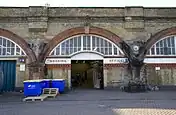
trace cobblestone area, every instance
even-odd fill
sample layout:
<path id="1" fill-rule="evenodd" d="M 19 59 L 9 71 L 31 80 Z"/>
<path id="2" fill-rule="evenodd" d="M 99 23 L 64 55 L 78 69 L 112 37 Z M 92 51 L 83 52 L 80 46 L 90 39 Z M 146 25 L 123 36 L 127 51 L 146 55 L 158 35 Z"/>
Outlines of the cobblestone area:
<path id="1" fill-rule="evenodd" d="M 76 90 L 78 91 L 73 91 L 66 94 L 63 94 L 55 99 L 49 99 L 43 102 L 21 102 L 21 98 L 20 94 L 16 94 L 15 96 L 8 97 L 8 95 L 0 96 L 0 115 L 176 115 L 176 100 L 174 96 L 175 96 L 176 92 L 159 92 L 139 93 L 135 93 L 135 94 L 113 91 L 91 90 Z M 144 96 L 143 99 L 140 97 Z"/>

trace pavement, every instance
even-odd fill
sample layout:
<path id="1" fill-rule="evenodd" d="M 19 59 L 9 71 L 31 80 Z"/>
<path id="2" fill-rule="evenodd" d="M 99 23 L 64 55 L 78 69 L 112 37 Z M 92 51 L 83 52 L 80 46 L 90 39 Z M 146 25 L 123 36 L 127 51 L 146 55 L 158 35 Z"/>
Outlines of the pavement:
<path id="1" fill-rule="evenodd" d="M 23 94 L 17 93 L 6 93 L 0 96 L 0 115 L 176 115 L 176 91 L 159 91 L 143 93 L 130 93 L 122 92 L 114 90 L 74 90 L 67 93 L 57 96 L 57 98 L 53 99 L 52 98 L 48 99 L 43 102 L 38 101 L 36 102 L 22 102 L 23 96 Z"/>

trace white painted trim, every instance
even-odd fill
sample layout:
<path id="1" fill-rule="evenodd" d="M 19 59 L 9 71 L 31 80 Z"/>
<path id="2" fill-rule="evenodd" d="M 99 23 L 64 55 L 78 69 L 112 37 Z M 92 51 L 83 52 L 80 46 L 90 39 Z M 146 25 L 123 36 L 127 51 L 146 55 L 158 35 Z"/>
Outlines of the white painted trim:
<path id="1" fill-rule="evenodd" d="M 3 57 L 1 58 L 0 56 L 0 60 L 18 60 L 18 58 L 12 58 L 6 57 L 8 58 Z"/>
<path id="2" fill-rule="evenodd" d="M 175 64 L 176 62 L 176 58 L 145 58 L 144 61 L 144 63 L 153 64 L 151 63 L 155 64 L 159 63 L 164 64 Z"/>
<path id="3" fill-rule="evenodd" d="M 80 53 L 75 55 L 71 57 L 71 60 L 103 60 L 104 58 L 104 57 L 96 53 L 88 52 L 82 52 L 84 53 Z"/>

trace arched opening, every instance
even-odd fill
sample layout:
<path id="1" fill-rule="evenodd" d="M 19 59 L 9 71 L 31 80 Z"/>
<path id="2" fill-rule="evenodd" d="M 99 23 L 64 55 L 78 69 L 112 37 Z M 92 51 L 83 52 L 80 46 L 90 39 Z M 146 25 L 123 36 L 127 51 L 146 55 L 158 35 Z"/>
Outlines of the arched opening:
<path id="1" fill-rule="evenodd" d="M 169 87 L 175 85 L 176 83 L 176 78 L 174 74 L 176 70 L 175 71 L 176 63 L 176 59 L 175 61 L 176 53 L 176 29 L 174 26 L 173 28 L 169 28 L 161 31 L 156 34 L 149 39 L 146 46 L 146 49 L 149 49 L 145 59 L 144 62 L 147 65 L 148 69 L 147 75 L 148 77 L 148 81 L 149 83 L 163 86 L 164 84 L 164 87 L 169 86 Z"/>
<path id="2" fill-rule="evenodd" d="M 127 63 L 127 61 L 122 51 L 119 46 L 120 46 L 119 42 L 122 40 L 116 35 L 106 30 L 100 28 L 92 27 L 89 28 L 89 33 L 85 33 L 85 28 L 83 27 L 79 27 L 77 28 L 73 28 L 65 31 L 59 34 L 55 37 L 53 39 L 46 47 L 44 51 L 45 53 L 41 59 L 44 59 L 45 61 L 46 66 L 48 70 L 47 77 L 52 78 L 66 79 L 68 87 L 74 86 L 73 85 L 72 81 L 75 81 L 74 76 L 80 80 L 85 80 L 86 76 L 90 76 L 93 81 L 93 86 L 92 87 L 96 88 L 100 88 L 108 86 L 113 84 L 112 81 L 114 81 L 118 82 L 122 77 L 121 71 L 119 66 L 121 66 Z M 108 76 L 110 78 L 107 78 L 107 71 L 111 73 L 112 73 L 110 77 Z M 112 70 L 108 70 L 107 68 L 113 68 Z M 76 83 L 77 85 L 80 83 Z M 80 76 L 82 77 L 77 77 Z"/>
<path id="3" fill-rule="evenodd" d="M 60 57 L 63 56 L 70 57 L 75 54 L 81 52 L 93 52 L 98 53 L 104 56 L 123 56 L 123 53 L 121 49 L 115 44 L 109 40 L 105 38 L 100 36 L 94 35 L 88 34 L 90 35 L 86 35 L 82 34 L 84 35 L 79 35 L 73 36 L 69 38 L 68 38 L 60 43 L 49 53 L 49 57 L 54 56 Z"/>
<path id="4" fill-rule="evenodd" d="M 26 65 L 28 64 L 36 61 L 36 58 L 33 52 L 29 47 L 25 41 L 25 40 L 11 32 L 7 30 L 1 29 L 0 30 L 0 72 L 1 76 L 0 80 L 2 85 L 3 84 L 1 88 L 1 91 L 14 91 L 16 87 L 23 87 L 23 83 L 25 76 L 28 77 L 26 71 Z"/>

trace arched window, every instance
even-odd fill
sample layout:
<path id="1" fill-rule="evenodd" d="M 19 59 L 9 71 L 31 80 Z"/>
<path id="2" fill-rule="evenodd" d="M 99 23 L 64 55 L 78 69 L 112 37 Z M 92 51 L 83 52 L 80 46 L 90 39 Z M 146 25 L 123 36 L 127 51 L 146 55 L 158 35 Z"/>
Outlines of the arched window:
<path id="1" fill-rule="evenodd" d="M 26 54 L 20 46 L 11 40 L 2 36 L 0 36 L 0 55 L 1 57 L 5 57 L 9 56 L 7 57 L 12 56 L 25 56 Z"/>
<path id="2" fill-rule="evenodd" d="M 70 56 L 76 53 L 81 52 L 95 52 L 105 56 L 116 56 L 123 55 L 123 53 L 118 46 L 107 39 L 104 38 L 100 36 L 94 35 L 76 35 L 78 36 L 74 36 L 65 40 L 59 44 L 51 51 L 50 56 Z"/>
<path id="3" fill-rule="evenodd" d="M 167 56 L 165 55 L 170 56 L 175 56 L 176 54 L 176 36 L 168 36 L 160 40 L 151 47 L 148 53 L 148 55 L 152 55 L 151 56 L 153 55 L 157 56 L 155 55 L 160 56 Z"/>

